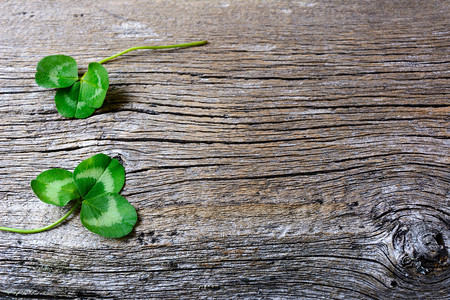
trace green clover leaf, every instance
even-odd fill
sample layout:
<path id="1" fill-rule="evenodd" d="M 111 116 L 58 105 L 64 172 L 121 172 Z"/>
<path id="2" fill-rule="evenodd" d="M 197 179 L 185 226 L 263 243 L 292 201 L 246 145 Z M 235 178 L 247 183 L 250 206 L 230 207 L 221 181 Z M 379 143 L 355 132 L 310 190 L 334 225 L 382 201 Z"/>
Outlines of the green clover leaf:
<path id="1" fill-rule="evenodd" d="M 83 100 L 85 99 L 80 99 L 80 82 L 75 82 L 71 87 L 60 89 L 56 92 L 55 99 L 56 108 L 61 115 L 65 117 L 72 118 L 85 118 L 93 114 L 96 109 L 91 107 Z"/>
<path id="2" fill-rule="evenodd" d="M 73 173 L 63 169 L 52 169 L 42 172 L 36 179 L 31 181 L 31 187 L 40 200 L 48 204 L 63 206 L 75 199 L 76 203 L 70 211 L 58 221 L 48 226 L 38 229 L 28 230 L 5 227 L 0 227 L 0 230 L 24 233 L 35 233 L 50 229 L 61 223 L 77 208 L 81 205 L 80 219 L 83 225 L 89 230 L 104 237 L 115 238 L 125 236 L 131 232 L 137 221 L 137 214 L 135 209 L 125 198 L 118 194 L 124 185 L 125 179 L 125 169 L 119 161 L 101 153 L 81 162 L 75 169 Z"/>
<path id="3" fill-rule="evenodd" d="M 92 198 L 88 198 L 83 201 L 80 216 L 82 224 L 89 230 L 105 237 L 110 237 L 114 238 L 121 237 L 128 234 L 134 226 L 137 220 L 137 215 L 134 208 L 125 198 L 118 194 L 112 193 L 106 193 Z"/>
<path id="4" fill-rule="evenodd" d="M 31 186 L 33 190 L 40 200 L 48 204 L 59 206 L 64 206 L 72 200 L 75 200 L 80 198 L 77 188 L 73 182 L 72 176 L 72 172 L 62 169 L 51 169 L 41 173 L 36 179 L 31 181 Z"/>
<path id="5" fill-rule="evenodd" d="M 84 198 L 88 198 L 107 193 L 118 193 L 123 187 L 125 179 L 125 170 L 118 160 L 110 158 L 110 157 L 104 154 L 98 154 L 83 161 L 75 168 L 73 176 L 75 184 L 80 192 L 81 196 Z"/>
<path id="6" fill-rule="evenodd" d="M 52 55 L 44 58 L 38 63 L 37 67 L 37 71 L 35 75 L 36 83 L 40 86 L 47 88 L 61 88 L 68 87 L 75 83 L 78 79 L 78 70 L 76 61 L 72 57 L 63 55 Z"/>
<path id="7" fill-rule="evenodd" d="M 63 55 L 55 55 L 44 57 L 38 64 L 35 78 L 37 84 L 43 87 L 50 88 L 59 88 L 55 96 L 55 102 L 58 112 L 62 115 L 69 118 L 85 118 L 93 114 L 96 109 L 101 107 L 104 101 L 109 85 L 109 78 L 107 70 L 99 63 L 95 62 L 89 64 L 87 72 L 79 79 L 76 61 L 72 57 Z"/>
<path id="8" fill-rule="evenodd" d="M 80 96 L 79 98 L 86 102 L 90 107 L 95 108 L 100 108 L 102 105 L 106 95 L 109 85 L 108 71 L 99 63 L 95 62 L 89 64 L 87 72 L 83 76 L 80 80 L 81 83 L 80 88 Z"/>
<path id="9" fill-rule="evenodd" d="M 55 102 L 58 112 L 62 115 L 69 118 L 85 118 L 93 114 L 96 108 L 101 107 L 105 98 L 109 85 L 109 80 L 107 71 L 100 63 L 90 63 L 87 71 L 80 80 L 76 82 L 70 87 L 59 89 L 56 93 L 55 98 Z"/>
<path id="10" fill-rule="evenodd" d="M 123 166 L 115 159 L 103 154 L 98 154 L 82 162 L 75 168 L 73 176 L 74 182 L 78 189 L 84 200 L 82 204 L 80 217 L 83 225 L 88 229 L 93 232 L 106 237 L 120 237 L 129 233 L 134 226 L 137 220 L 137 215 L 135 210 L 131 204 L 124 198 L 118 194 L 124 185 L 125 177 L 125 171 Z"/>
<path id="11" fill-rule="evenodd" d="M 53 55 L 45 57 L 38 62 L 35 80 L 38 85 L 45 88 L 58 88 L 55 97 L 55 104 L 59 113 L 63 116 L 69 118 L 87 118 L 103 105 L 109 85 L 109 78 L 107 70 L 101 65 L 106 62 L 133 50 L 144 49 L 162 49 L 184 47 L 190 47 L 204 45 L 208 41 L 201 41 L 190 43 L 173 45 L 157 46 L 143 46 L 133 47 L 97 62 L 93 62 L 89 64 L 87 72 L 80 78 L 78 78 L 78 69 L 76 61 L 72 57 L 64 55 Z"/>

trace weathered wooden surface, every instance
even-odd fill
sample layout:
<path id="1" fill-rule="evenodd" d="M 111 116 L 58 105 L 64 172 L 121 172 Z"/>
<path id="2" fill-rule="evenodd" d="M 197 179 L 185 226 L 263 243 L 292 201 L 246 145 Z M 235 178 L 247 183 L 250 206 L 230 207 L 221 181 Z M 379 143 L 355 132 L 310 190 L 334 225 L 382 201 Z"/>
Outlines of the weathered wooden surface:
<path id="1" fill-rule="evenodd" d="M 28 184 L 42 171 L 56 166 L 72 170 L 80 161 L 100 152 L 121 158 L 125 166 L 127 181 L 122 194 L 136 207 L 140 221 L 130 236 L 117 240 L 102 238 L 85 230 L 75 216 L 54 230 L 30 236 L 0 232 L 0 297 L 189 298 L 350 298 L 373 299 L 414 298 L 444 299 L 449 297 L 449 113 L 449 1 L 147 1 L 119 1 L 1 1 L 0 13 L 0 225 L 34 228 L 46 225 L 63 215 L 67 208 L 55 208 L 38 201 Z M 111 87 L 104 107 L 85 120 L 68 120 L 58 115 L 53 102 L 54 91 L 40 88 L 34 82 L 35 65 L 44 55 L 63 54 L 74 56 L 81 67 L 132 46 L 187 42 L 208 39 L 208 46 L 166 51 L 143 51 L 130 53 L 105 65 L 110 73 Z"/>

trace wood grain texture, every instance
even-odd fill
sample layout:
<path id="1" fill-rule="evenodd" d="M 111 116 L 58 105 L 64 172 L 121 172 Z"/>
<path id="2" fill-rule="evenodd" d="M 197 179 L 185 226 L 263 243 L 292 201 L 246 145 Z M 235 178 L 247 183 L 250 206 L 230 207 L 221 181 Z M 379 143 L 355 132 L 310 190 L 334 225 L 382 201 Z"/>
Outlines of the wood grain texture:
<path id="1" fill-rule="evenodd" d="M 119 158 L 126 168 L 126 184 L 122 193 L 138 211 L 139 222 L 130 236 L 116 240 L 99 237 L 83 228 L 76 215 L 52 231 L 29 236 L 0 232 L 0 298 L 193 298 L 448 299 L 450 290 L 448 248 L 450 244 L 449 137 L 449 8 L 448 1 L 160 1 L 1 1 L 0 8 L 0 225 L 35 229 L 61 217 L 69 208 L 55 208 L 40 202 L 31 192 L 30 181 L 47 168 L 62 167 L 71 170 L 82 160 L 100 152 Z M 110 74 L 110 88 L 104 106 L 88 119 L 68 120 L 58 114 L 53 103 L 54 91 L 38 87 L 33 80 L 37 62 L 46 55 L 63 54 L 74 56 L 80 68 L 132 46 L 180 43 L 208 39 L 207 46 L 185 49 L 133 52 L 105 64 Z"/>

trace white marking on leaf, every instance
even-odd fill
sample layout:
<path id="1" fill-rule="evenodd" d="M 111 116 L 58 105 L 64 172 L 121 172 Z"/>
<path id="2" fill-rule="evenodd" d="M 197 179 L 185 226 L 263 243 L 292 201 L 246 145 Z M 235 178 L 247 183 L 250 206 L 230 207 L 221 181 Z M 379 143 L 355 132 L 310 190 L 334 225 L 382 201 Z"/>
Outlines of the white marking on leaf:
<path id="1" fill-rule="evenodd" d="M 97 227 L 108 227 L 114 224 L 122 222 L 122 217 L 119 210 L 117 206 L 117 203 L 115 199 L 109 195 L 107 196 L 108 202 L 108 210 L 101 213 L 98 218 L 89 218 L 84 219 L 84 222 L 89 225 Z"/>
<path id="2" fill-rule="evenodd" d="M 86 178 L 91 178 L 97 180 L 97 182 L 101 182 L 102 183 L 104 188 L 104 192 L 113 192 L 114 190 L 114 179 L 109 169 L 97 168 L 92 168 L 85 170 L 80 173 L 77 174 L 77 179 Z"/>
<path id="3" fill-rule="evenodd" d="M 76 107 L 76 103 L 71 97 L 70 99 L 69 93 L 65 93 L 67 94 L 64 94 L 64 101 L 65 105 L 67 105 L 72 110 L 74 110 Z"/>
<path id="4" fill-rule="evenodd" d="M 102 84 L 101 79 L 101 75 L 98 74 L 98 70 L 96 68 L 94 71 L 95 76 L 97 80 L 97 85 L 101 90 L 102 85 L 101 82 Z"/>
<path id="5" fill-rule="evenodd" d="M 95 91 L 93 95 L 91 97 L 90 95 L 89 101 L 91 101 L 97 98 L 100 94 L 104 92 L 105 91 L 101 88 L 98 88 L 93 91 Z"/>
<path id="6" fill-rule="evenodd" d="M 88 105 L 84 102 L 86 101 L 80 101 L 80 99 L 77 103 L 77 110 L 82 110 L 80 111 L 84 110 L 84 108 Z"/>
<path id="7" fill-rule="evenodd" d="M 54 84 L 59 85 L 59 82 L 60 78 L 58 75 L 62 69 L 70 65 L 72 63 L 70 62 L 65 62 L 67 63 L 60 64 L 50 69 L 49 74 L 49 78 Z"/>
<path id="8" fill-rule="evenodd" d="M 95 168 L 91 168 L 84 170 L 81 172 L 77 174 L 77 179 L 87 178 L 98 179 L 102 174 L 104 170 L 103 168 L 99 167 Z"/>
<path id="9" fill-rule="evenodd" d="M 58 199 L 59 197 L 59 195 L 58 195 L 61 189 L 61 187 L 72 182 L 72 178 L 65 178 L 65 179 L 50 181 L 46 187 L 45 193 L 48 198 L 51 199 Z"/>
<path id="10" fill-rule="evenodd" d="M 114 188 L 114 179 L 109 169 L 105 169 L 102 175 L 99 180 L 103 183 L 105 191 L 108 192 L 113 192 Z"/>

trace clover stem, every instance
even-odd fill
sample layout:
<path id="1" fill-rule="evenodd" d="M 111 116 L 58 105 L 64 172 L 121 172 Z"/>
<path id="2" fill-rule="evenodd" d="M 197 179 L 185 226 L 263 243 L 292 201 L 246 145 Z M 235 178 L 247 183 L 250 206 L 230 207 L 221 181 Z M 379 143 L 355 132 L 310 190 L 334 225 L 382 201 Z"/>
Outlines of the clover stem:
<path id="1" fill-rule="evenodd" d="M 199 42 L 195 42 L 180 44 L 171 45 L 157 46 L 141 46 L 133 47 L 118 53 L 114 55 L 99 61 L 100 65 L 108 61 L 118 57 L 122 55 L 131 51 L 143 49 L 159 49 L 178 48 L 182 48 L 197 46 L 207 44 L 207 41 L 197 41 Z"/>
<path id="2" fill-rule="evenodd" d="M 77 202 L 72 208 L 69 212 L 68 212 L 61 218 L 55 222 L 45 227 L 40 228 L 36 229 L 26 230 L 28 229 L 20 229 L 5 227 L 0 227 L 0 230 L 5 231 L 14 232 L 16 233 L 29 234 L 42 232 L 50 229 L 58 225 L 65 220 L 81 205 L 81 201 L 77 201 Z"/>

